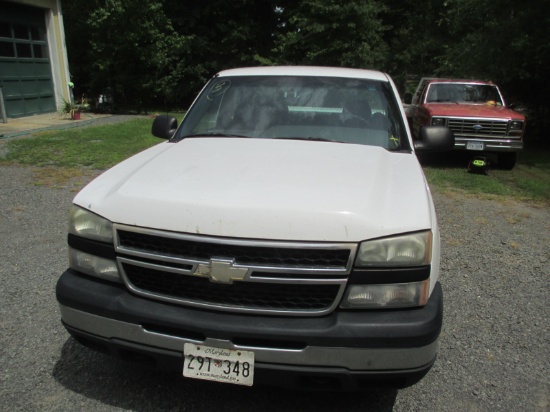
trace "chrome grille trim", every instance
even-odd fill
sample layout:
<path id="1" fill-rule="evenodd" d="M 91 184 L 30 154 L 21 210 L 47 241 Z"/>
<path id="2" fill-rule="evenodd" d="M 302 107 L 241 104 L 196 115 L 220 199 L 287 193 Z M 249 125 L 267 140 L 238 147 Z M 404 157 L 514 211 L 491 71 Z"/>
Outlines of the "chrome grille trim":
<path id="1" fill-rule="evenodd" d="M 336 273 L 349 272 L 352 266 L 356 244 L 299 242 L 248 240 L 228 238 L 221 238 L 198 235 L 194 235 L 164 231 L 119 225 L 114 225 L 115 235 L 115 248 L 117 252 L 135 256 L 158 258 L 168 261 L 183 262 L 206 262 L 213 256 L 234 258 L 239 266 L 276 269 L 281 268 L 302 271 L 317 270 Z M 210 248 L 214 250 L 198 251 L 194 250 L 182 252 L 172 252 L 164 250 L 155 250 L 145 247 L 128 246 L 121 238 L 121 234 L 129 233 L 149 237 L 148 241 L 185 242 L 187 247 L 190 244 L 203 248 Z M 321 263 L 309 264 L 275 263 L 276 259 L 289 261 L 293 259 L 292 254 L 303 254 L 311 255 L 319 252 L 345 255 L 345 259 L 336 258 L 332 260 L 340 260 L 339 264 L 325 264 Z M 273 253 L 273 262 L 264 263 L 258 262 L 254 263 L 246 262 L 247 258 L 244 259 L 245 263 L 240 262 L 238 258 L 231 254 L 236 248 L 241 248 L 253 253 L 272 250 L 285 251 L 290 255 L 280 259 L 277 253 Z M 313 258 L 309 255 L 304 260 Z M 229 250 L 220 251 L 224 247 Z"/>
<path id="2" fill-rule="evenodd" d="M 498 138 L 507 137 L 508 135 L 508 120 L 484 118 L 460 118 L 448 117 L 448 127 L 454 132 L 455 136 L 460 137 Z M 481 128 L 477 130 L 473 126 L 481 126 Z"/>
<path id="3" fill-rule="evenodd" d="M 331 312 L 337 307 L 344 292 L 348 276 L 351 271 L 357 248 L 356 243 L 329 243 L 249 240 L 212 237 L 178 233 L 114 224 L 114 239 L 119 269 L 126 287 L 135 293 L 144 297 L 189 306 L 226 311 L 295 316 L 319 316 Z M 269 290 L 276 290 L 280 299 L 282 290 L 288 290 L 288 296 L 295 296 L 298 303 L 290 303 L 288 309 L 278 301 L 272 304 L 267 301 L 258 303 L 255 296 L 250 295 L 250 299 L 246 298 L 242 302 L 257 302 L 251 307 L 238 302 L 233 305 L 222 302 L 208 301 L 210 297 L 206 295 L 201 298 L 190 298 L 186 295 L 188 289 L 181 289 L 183 284 L 196 289 L 196 282 L 206 282 L 205 289 L 212 290 L 221 297 L 219 290 L 223 290 L 243 296 L 238 290 L 258 290 L 260 296 L 271 296 Z M 228 259 L 233 261 L 232 267 L 249 270 L 243 280 L 228 285 L 210 282 L 208 278 L 196 273 L 197 266 L 211 263 L 211 259 Z M 148 250 L 147 241 L 158 241 L 164 242 L 181 241 L 185 247 L 196 244 L 203 254 L 199 257 L 189 255 L 187 252 L 180 256 L 171 247 L 168 255 L 162 250 Z M 218 251 L 222 250 L 235 251 L 245 255 L 250 252 L 253 257 L 257 251 L 266 252 L 267 259 L 261 259 L 261 264 L 240 264 L 230 255 L 212 255 L 207 259 L 204 254 L 204 250 Z M 124 238 L 128 233 L 137 234 L 142 244 L 132 243 L 125 244 Z M 169 282 L 175 288 L 161 286 L 143 281 L 143 276 L 150 277 L 152 282 Z M 304 250 L 307 257 L 303 260 L 312 262 L 306 267 L 302 261 L 298 264 L 293 264 Z M 332 301 L 327 303 L 326 290 L 333 296 Z M 324 252 L 335 259 L 322 259 Z M 308 284 L 313 292 L 314 298 L 308 295 Z M 317 300 L 316 295 L 322 304 L 304 303 Z M 300 306 L 301 295 L 308 297 L 303 299 L 304 307 Z M 320 261 L 315 261 L 312 257 L 321 256 Z M 179 295 L 174 295 L 171 290 L 178 290 Z M 275 261 L 269 261 L 269 257 L 275 257 Z M 237 284 L 236 288 L 230 289 L 232 284 Z M 341 256 L 346 256 L 345 262 Z"/>

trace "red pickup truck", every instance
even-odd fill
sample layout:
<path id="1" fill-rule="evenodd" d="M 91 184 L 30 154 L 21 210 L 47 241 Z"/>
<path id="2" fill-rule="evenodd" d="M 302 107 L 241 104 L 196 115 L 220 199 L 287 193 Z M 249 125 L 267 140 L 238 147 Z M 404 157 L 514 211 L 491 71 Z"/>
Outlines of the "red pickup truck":
<path id="1" fill-rule="evenodd" d="M 511 170 L 516 162 L 517 152 L 523 148 L 523 137 L 526 123 L 525 116 L 507 107 L 498 87 L 494 83 L 485 81 L 432 78 L 423 78 L 420 82 L 414 95 L 405 97 L 405 109 L 414 140 L 418 138 L 422 127 L 431 125 L 436 126 L 447 126 L 453 131 L 455 138 L 455 149 L 462 150 L 470 150 L 479 153 L 497 153 L 499 168 Z"/>

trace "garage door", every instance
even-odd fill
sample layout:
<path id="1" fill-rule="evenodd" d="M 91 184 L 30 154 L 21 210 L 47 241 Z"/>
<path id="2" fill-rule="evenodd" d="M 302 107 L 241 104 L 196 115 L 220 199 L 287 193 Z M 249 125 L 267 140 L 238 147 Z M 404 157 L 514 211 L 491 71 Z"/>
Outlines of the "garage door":
<path id="1" fill-rule="evenodd" d="M 35 114 L 52 112 L 56 111 L 55 98 L 47 40 L 44 11 L 41 9 L 0 1 L 0 65 L 0 85 L 2 89 L 6 111 L 8 117 L 19 117 Z"/>

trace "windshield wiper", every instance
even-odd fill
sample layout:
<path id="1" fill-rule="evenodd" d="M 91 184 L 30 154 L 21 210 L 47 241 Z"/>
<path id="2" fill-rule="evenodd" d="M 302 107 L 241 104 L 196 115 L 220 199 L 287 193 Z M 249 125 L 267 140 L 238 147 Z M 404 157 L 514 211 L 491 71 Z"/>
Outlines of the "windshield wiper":
<path id="1" fill-rule="evenodd" d="M 246 138 L 250 138 L 251 136 L 240 135 L 236 134 L 225 133 L 213 132 L 207 132 L 205 133 L 199 133 L 186 135 L 181 137 L 182 139 L 186 138 L 201 137 L 229 137 Z"/>

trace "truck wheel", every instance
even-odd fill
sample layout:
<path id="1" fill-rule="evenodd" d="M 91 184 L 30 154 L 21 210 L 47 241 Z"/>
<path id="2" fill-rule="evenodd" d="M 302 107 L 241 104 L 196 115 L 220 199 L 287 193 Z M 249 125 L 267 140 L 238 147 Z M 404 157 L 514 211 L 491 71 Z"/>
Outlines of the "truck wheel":
<path id="1" fill-rule="evenodd" d="M 507 170 L 511 170 L 515 166 L 517 158 L 517 153 L 515 152 L 507 152 L 505 153 L 499 153 L 498 156 L 498 164 L 500 168 Z"/>

